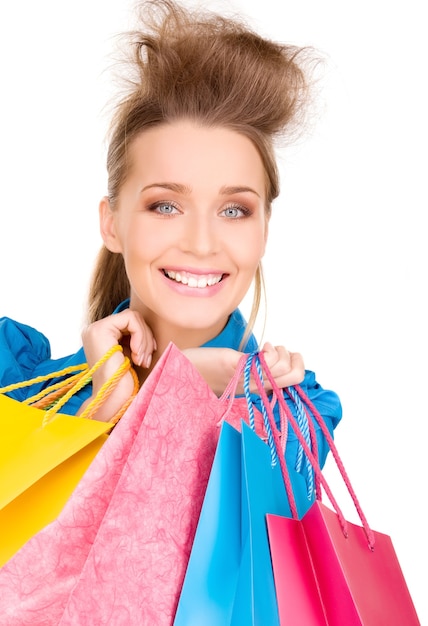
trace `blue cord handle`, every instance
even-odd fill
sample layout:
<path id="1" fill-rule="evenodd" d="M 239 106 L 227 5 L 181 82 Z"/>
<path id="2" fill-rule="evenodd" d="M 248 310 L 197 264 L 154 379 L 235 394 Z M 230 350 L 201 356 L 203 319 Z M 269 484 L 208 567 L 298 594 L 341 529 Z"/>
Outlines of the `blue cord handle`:
<path id="1" fill-rule="evenodd" d="M 251 397 L 250 386 L 250 380 L 253 362 L 255 366 L 259 380 L 263 385 L 263 373 L 258 351 L 254 351 L 248 355 L 244 368 L 244 375 L 243 386 L 249 414 L 249 425 L 255 433 L 255 424 L 254 409 Z M 288 389 L 294 405 L 297 423 L 309 448 L 311 449 L 311 440 L 308 421 L 308 415 L 302 401 L 294 388 L 291 385 Z M 314 472 L 310 462 L 304 453 L 302 445 L 298 442 L 297 458 L 295 468 L 300 473 L 303 462 L 307 471 L 307 495 L 308 499 L 312 499 L 314 492 Z M 266 430 L 268 443 L 270 449 L 272 466 L 275 466 L 278 461 L 277 452 L 265 404 L 261 401 L 261 406 L 264 425 Z"/>

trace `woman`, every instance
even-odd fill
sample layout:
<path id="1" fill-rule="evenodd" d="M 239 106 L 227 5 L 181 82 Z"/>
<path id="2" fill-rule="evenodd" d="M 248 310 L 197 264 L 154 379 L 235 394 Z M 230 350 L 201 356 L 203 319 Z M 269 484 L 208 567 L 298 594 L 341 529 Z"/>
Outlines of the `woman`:
<path id="1" fill-rule="evenodd" d="M 121 343 L 132 358 L 141 385 L 171 340 L 184 352 L 218 395 L 222 392 L 233 374 L 242 353 L 258 349 L 251 331 L 261 296 L 262 284 L 261 261 L 266 245 L 272 203 L 280 191 L 274 149 L 277 138 L 292 135 L 303 119 L 308 94 L 307 51 L 265 40 L 242 23 L 211 14 L 201 15 L 184 10 L 170 1 L 148 1 L 141 5 L 142 30 L 129 34 L 131 76 L 125 75 L 127 90 L 117 102 L 111 125 L 107 162 L 109 191 L 100 203 L 100 226 L 104 244 L 97 262 L 90 291 L 89 324 L 83 334 L 83 348 L 70 357 L 51 361 L 48 340 L 35 330 L 4 317 L 0 326 L 1 385 L 49 373 L 74 363 L 94 364 L 113 344 Z M 306 372 L 300 355 L 266 343 L 263 348 L 267 362 L 279 387 L 301 383 L 332 431 L 342 415 L 337 395 L 320 387 L 312 372 Z M 124 358 L 117 352 L 94 376 L 93 385 L 85 388 L 61 409 L 68 413 L 80 413 Z M 128 374 L 96 415 L 97 419 L 110 421 L 130 395 L 134 381 Z M 248 326 L 238 308 L 254 279 L 255 283 L 254 305 Z M 18 399 L 37 390 L 33 387 L 14 393 Z"/>
<path id="2" fill-rule="evenodd" d="M 130 34 L 132 56 L 126 92 L 117 103 L 112 121 L 107 161 L 108 191 L 99 206 L 100 228 L 104 244 L 97 261 L 90 290 L 89 323 L 83 334 L 83 346 L 75 355 L 52 361 L 47 339 L 34 329 L 5 318 L 0 323 L 1 385 L 40 376 L 77 363 L 95 364 L 109 349 L 120 343 L 132 362 L 142 386 L 171 341 L 184 352 L 218 396 L 225 390 L 243 353 L 259 349 L 251 331 L 262 294 L 261 263 L 267 242 L 272 203 L 279 193 L 278 173 L 275 161 L 275 139 L 294 132 L 302 118 L 308 87 L 305 71 L 306 51 L 265 40 L 239 22 L 214 15 L 188 12 L 168 0 L 150 0 L 141 5 L 142 30 Z M 0 570 L 0 585 L 4 591 L 3 609 L 9 624 L 22 624 L 21 613 L 33 621 L 43 606 L 42 623 L 58 623 L 45 617 L 62 613 L 62 602 L 69 592 L 61 582 L 64 569 L 57 560 L 73 528 L 79 538 L 79 524 L 73 515 L 71 526 L 60 521 L 51 540 L 45 533 L 56 557 L 52 559 L 39 547 L 37 535 Z M 322 415 L 331 432 L 342 416 L 338 395 L 319 386 L 313 372 L 305 371 L 301 356 L 267 343 L 262 349 L 278 387 L 300 384 Z M 72 398 L 61 410 L 79 415 L 125 358 L 118 351 L 95 373 L 91 384 Z M 98 420 L 112 421 L 133 392 L 134 379 L 128 372 L 95 415 Z M 299 446 L 294 433 L 288 432 L 286 460 L 307 478 L 312 469 L 298 463 Z M 248 325 L 238 309 L 254 280 L 254 304 Z M 32 566 L 43 572 L 37 593 L 27 593 L 26 581 L 36 578 L 28 568 Z M 323 465 L 329 449 L 320 430 L 316 426 L 319 460 Z M 19 399 L 38 391 L 39 384 L 13 393 Z M 122 421 L 107 443 L 113 445 L 115 435 L 126 422 Z M 258 394 L 251 394 L 255 407 L 261 407 Z M 25 583 L 15 572 L 25 569 Z M 47 609 L 45 594 L 54 598 Z M 119 543 L 129 536 L 120 530 Z M 127 575 L 133 572 L 126 559 Z M 79 550 L 86 541 L 78 539 Z M 65 578 L 74 585 L 73 575 Z"/>

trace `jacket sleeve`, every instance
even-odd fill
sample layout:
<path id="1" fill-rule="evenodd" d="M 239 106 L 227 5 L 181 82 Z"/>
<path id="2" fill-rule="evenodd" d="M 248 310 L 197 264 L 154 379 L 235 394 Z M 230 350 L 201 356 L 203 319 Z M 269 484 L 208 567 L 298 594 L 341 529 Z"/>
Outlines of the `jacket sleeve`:
<path id="1" fill-rule="evenodd" d="M 316 379 L 314 372 L 307 371 L 304 380 L 301 385 L 301 387 L 318 411 L 323 419 L 331 435 L 334 436 L 334 431 L 342 417 L 342 408 L 340 400 L 337 394 L 330 390 L 323 389 Z M 324 465 L 329 449 L 327 442 L 321 431 L 319 425 L 314 421 L 317 438 L 319 458 L 321 467 Z M 296 412 L 294 404 L 293 406 L 294 413 Z"/>
<path id="2" fill-rule="evenodd" d="M 82 347 L 74 354 L 57 359 L 51 359 L 51 348 L 48 339 L 40 332 L 29 326 L 15 321 L 9 318 L 3 317 L 0 321 L 0 387 L 5 387 L 11 384 L 32 379 L 39 376 L 44 376 L 58 372 L 69 366 L 84 364 L 86 358 Z M 20 402 L 37 393 L 42 389 L 62 379 L 52 377 L 50 379 L 8 392 L 7 395 Z M 91 395 L 91 384 L 88 384 L 71 397 L 59 412 L 75 416 L 82 403 Z"/>
<path id="3" fill-rule="evenodd" d="M 3 316 L 0 320 L 0 388 L 11 384 L 31 379 L 35 376 L 35 371 L 40 364 L 50 359 L 51 351 L 49 342 L 43 334 L 31 327 Z M 21 401 L 28 396 L 28 388 L 24 387 L 9 394 L 16 399 Z"/>

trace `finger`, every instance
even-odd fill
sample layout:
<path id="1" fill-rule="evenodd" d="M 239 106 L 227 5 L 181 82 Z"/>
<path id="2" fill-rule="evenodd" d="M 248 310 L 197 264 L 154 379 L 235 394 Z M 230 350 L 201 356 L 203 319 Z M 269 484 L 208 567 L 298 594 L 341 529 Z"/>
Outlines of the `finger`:
<path id="1" fill-rule="evenodd" d="M 151 359 L 151 355 L 155 347 L 155 342 L 151 331 L 139 313 L 128 309 L 119 313 L 109 316 L 91 324 L 82 335 L 85 351 L 88 361 L 91 360 L 94 362 L 99 358 L 111 347 L 119 343 L 123 345 L 125 353 L 129 353 L 134 363 L 138 365 L 146 365 Z"/>
<path id="2" fill-rule="evenodd" d="M 304 362 L 301 354 L 289 352 L 284 346 L 276 346 L 274 347 L 270 344 L 266 344 L 263 348 L 263 352 L 266 364 L 273 378 L 276 385 L 281 388 L 297 384 L 303 381 L 305 374 Z M 271 390 L 271 384 L 265 379 L 267 389 Z M 267 348 L 265 352 L 265 347 Z"/>
<path id="3" fill-rule="evenodd" d="M 126 320 L 126 328 L 121 332 L 126 332 L 129 336 L 129 345 L 131 353 L 131 358 L 136 365 L 148 368 L 151 364 L 153 352 L 156 350 L 156 343 L 153 334 L 151 330 L 139 312 L 129 310 Z"/>
<path id="4" fill-rule="evenodd" d="M 267 342 L 263 347 L 263 353 L 266 364 L 271 371 L 273 375 L 278 374 L 285 374 L 289 372 L 291 368 L 291 356 L 284 346 L 274 346 Z"/>
<path id="5" fill-rule="evenodd" d="M 279 357 L 277 349 L 270 343 L 266 342 L 263 346 L 262 350 L 265 361 L 270 370 L 277 362 Z"/>
<path id="6" fill-rule="evenodd" d="M 287 387 L 299 384 L 303 381 L 305 374 L 304 362 L 300 353 L 288 353 L 289 361 L 289 365 L 287 369 L 282 368 L 281 372 L 276 372 L 274 376 L 275 383 L 281 388 Z"/>

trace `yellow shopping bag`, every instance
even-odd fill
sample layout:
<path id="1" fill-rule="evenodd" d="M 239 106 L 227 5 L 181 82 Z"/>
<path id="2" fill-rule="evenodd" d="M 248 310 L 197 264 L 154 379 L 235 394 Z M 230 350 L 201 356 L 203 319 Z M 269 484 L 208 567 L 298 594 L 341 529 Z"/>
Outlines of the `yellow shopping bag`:
<path id="1" fill-rule="evenodd" d="M 57 412 L 73 394 L 90 381 L 93 373 L 114 351 L 121 350 L 121 346 L 114 346 L 91 370 L 83 365 L 56 372 L 44 378 L 52 378 L 77 369 L 83 369 L 82 373 L 65 378 L 63 382 L 51 387 L 25 402 L 19 402 L 3 394 L 13 388 L 31 384 L 42 379 L 35 379 L 0 389 L 0 567 L 31 537 L 56 518 L 87 468 L 107 438 L 108 433 L 129 405 L 138 390 L 138 381 L 127 356 L 122 365 L 80 416 L 61 414 Z M 134 392 L 113 422 L 102 422 L 91 418 L 98 407 L 110 394 L 119 380 L 129 370 L 134 378 Z M 37 407 L 53 401 L 54 405 L 45 410 Z"/>

